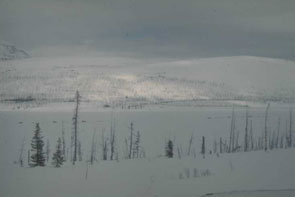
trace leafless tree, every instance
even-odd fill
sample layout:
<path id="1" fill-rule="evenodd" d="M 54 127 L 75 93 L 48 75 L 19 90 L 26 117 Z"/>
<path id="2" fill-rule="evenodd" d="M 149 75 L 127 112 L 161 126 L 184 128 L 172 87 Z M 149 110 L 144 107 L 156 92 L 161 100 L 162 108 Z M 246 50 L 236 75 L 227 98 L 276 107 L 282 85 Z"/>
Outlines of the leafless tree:
<path id="1" fill-rule="evenodd" d="M 250 137 L 251 151 L 255 150 L 254 149 L 254 142 L 253 129 L 252 118 L 250 121 Z"/>
<path id="2" fill-rule="evenodd" d="M 235 117 L 234 104 L 232 109 L 231 124 L 230 133 L 229 144 L 229 148 L 228 152 L 230 152 L 230 153 L 234 151 L 235 147 Z"/>
<path id="3" fill-rule="evenodd" d="M 191 155 L 191 151 L 193 142 L 193 137 L 194 139 L 193 134 L 193 132 L 189 140 L 189 144 L 188 149 L 187 156 L 190 156 Z"/>
<path id="4" fill-rule="evenodd" d="M 249 118 L 248 113 L 248 108 L 247 106 L 246 113 L 246 123 L 245 130 L 244 145 L 244 152 L 247 152 L 249 149 L 249 141 L 248 126 L 248 116 Z"/>
<path id="5" fill-rule="evenodd" d="M 23 168 L 24 161 L 23 157 L 25 142 L 25 136 L 22 140 L 21 146 L 20 153 L 19 157 L 18 162 L 21 168 L 22 166 Z"/>
<path id="6" fill-rule="evenodd" d="M 104 133 L 104 129 L 103 129 L 101 138 L 102 142 L 101 141 L 102 151 L 102 158 L 103 160 L 107 160 L 108 156 L 107 158 L 108 154 L 108 140 L 109 139 L 105 138 Z"/>
<path id="7" fill-rule="evenodd" d="M 115 120 L 114 122 L 112 118 L 111 120 L 110 131 L 110 160 L 113 160 L 115 155 L 115 147 L 116 143 L 115 132 Z"/>
<path id="8" fill-rule="evenodd" d="M 220 136 L 219 145 L 219 150 L 220 148 L 219 152 L 222 153 L 223 153 L 223 142 L 221 137 Z"/>
<path id="9" fill-rule="evenodd" d="M 74 166 L 76 161 L 77 161 L 78 149 L 78 120 L 79 114 L 78 116 L 79 111 L 80 97 L 81 99 L 79 92 L 80 91 L 76 91 L 75 99 L 76 101 L 76 106 L 74 111 L 74 115 L 72 119 L 73 123 L 73 142 L 74 150 L 73 157 L 73 161 L 72 162 Z"/>
<path id="10" fill-rule="evenodd" d="M 134 127 L 133 129 L 133 124 L 131 121 L 130 126 L 130 130 L 129 145 L 129 154 L 128 158 L 131 159 L 132 158 L 133 144 L 133 133 Z"/>
<path id="11" fill-rule="evenodd" d="M 78 155 L 79 161 L 82 161 L 83 159 L 83 154 L 81 145 L 81 141 L 79 139 L 78 142 Z"/>
<path id="12" fill-rule="evenodd" d="M 291 148 L 293 144 L 292 139 L 293 141 L 292 130 L 293 123 L 292 112 L 292 108 L 290 108 L 289 117 L 289 148 Z"/>
<path id="13" fill-rule="evenodd" d="M 267 151 L 268 149 L 268 142 L 267 144 L 268 136 L 268 130 L 267 125 L 268 117 L 268 113 L 270 105 L 271 104 L 268 104 L 265 112 L 265 121 L 264 136 L 264 150 Z"/>
<path id="14" fill-rule="evenodd" d="M 96 130 L 94 130 L 92 138 L 91 148 L 90 155 L 90 162 L 91 166 L 94 162 L 95 161 L 97 161 L 96 155 L 96 151 L 97 147 L 96 148 L 97 143 L 96 138 Z"/>

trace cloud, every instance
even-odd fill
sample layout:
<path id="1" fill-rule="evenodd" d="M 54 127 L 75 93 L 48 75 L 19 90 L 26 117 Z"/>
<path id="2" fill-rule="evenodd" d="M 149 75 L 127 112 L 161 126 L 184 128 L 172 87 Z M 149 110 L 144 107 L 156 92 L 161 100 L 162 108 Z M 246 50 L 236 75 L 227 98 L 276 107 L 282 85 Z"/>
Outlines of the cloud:
<path id="1" fill-rule="evenodd" d="M 0 38 L 29 49 L 35 49 L 49 45 L 90 45 L 99 51 L 132 54 L 142 56 L 162 56 L 183 58 L 188 56 L 201 57 L 205 56 L 250 55 L 265 56 L 291 59 L 295 59 L 291 52 L 295 50 L 295 1 L 291 0 L 280 1 L 276 0 L 226 0 L 222 1 L 218 0 L 204 1 L 194 0 L 84 0 L 2 0 L 0 4 Z"/>

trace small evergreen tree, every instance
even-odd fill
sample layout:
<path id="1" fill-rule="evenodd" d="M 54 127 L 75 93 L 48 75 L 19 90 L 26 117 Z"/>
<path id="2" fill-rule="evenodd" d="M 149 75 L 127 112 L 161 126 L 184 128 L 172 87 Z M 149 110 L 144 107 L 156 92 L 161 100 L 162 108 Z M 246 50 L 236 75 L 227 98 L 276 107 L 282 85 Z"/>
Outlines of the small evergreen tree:
<path id="1" fill-rule="evenodd" d="M 56 149 L 56 151 L 53 155 L 52 160 L 52 165 L 57 168 L 60 167 L 61 167 L 62 163 L 63 165 L 64 160 L 63 156 L 62 143 L 61 138 L 58 138 Z"/>
<path id="2" fill-rule="evenodd" d="M 34 135 L 32 139 L 31 146 L 32 147 L 31 152 L 32 152 L 31 156 L 31 160 L 30 165 L 31 167 L 42 166 L 42 167 L 45 166 L 45 154 L 43 150 L 44 145 L 43 136 L 41 136 L 41 132 L 40 128 L 39 123 L 36 123 L 36 128 L 34 132 Z"/>
<path id="3" fill-rule="evenodd" d="M 170 140 L 169 140 L 166 146 L 166 157 L 171 158 L 173 158 L 173 142 Z"/>

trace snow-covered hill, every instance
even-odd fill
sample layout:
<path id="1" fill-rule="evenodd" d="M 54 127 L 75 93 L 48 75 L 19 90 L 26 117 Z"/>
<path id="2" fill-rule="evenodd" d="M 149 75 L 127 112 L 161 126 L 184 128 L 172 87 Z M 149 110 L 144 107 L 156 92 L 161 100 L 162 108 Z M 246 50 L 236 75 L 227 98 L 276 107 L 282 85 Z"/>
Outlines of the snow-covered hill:
<path id="1" fill-rule="evenodd" d="M 19 49 L 12 45 L 6 43 L 0 42 L 0 61 L 11 60 L 19 59 L 28 58 L 31 56 L 23 50 Z"/>
<path id="2" fill-rule="evenodd" d="M 223 105 L 233 101 L 241 101 L 246 102 L 251 101 L 274 101 L 295 102 L 295 63 L 291 61 L 257 57 L 226 57 L 172 61 L 149 62 L 141 60 L 121 58 L 79 58 L 75 57 L 65 58 L 33 58 L 22 60 L 0 62 L 0 101 L 5 102 L 27 103 L 32 101 L 37 104 L 67 102 L 72 101 L 76 90 L 80 91 L 84 101 L 102 106 L 107 104 L 116 107 L 140 106 L 152 104 L 174 103 L 199 103 L 209 105 L 216 101 Z"/>

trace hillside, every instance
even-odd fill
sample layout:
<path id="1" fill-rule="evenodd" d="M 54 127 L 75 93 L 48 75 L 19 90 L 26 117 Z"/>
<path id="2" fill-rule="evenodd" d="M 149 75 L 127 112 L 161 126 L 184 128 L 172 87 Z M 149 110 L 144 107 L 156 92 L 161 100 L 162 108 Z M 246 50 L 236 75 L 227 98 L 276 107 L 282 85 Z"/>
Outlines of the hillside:
<path id="1" fill-rule="evenodd" d="M 76 57 L 64 58 L 33 58 L 0 63 L 1 84 L 0 89 L 0 99 L 2 103 L 35 103 L 35 107 L 48 103 L 72 102 L 76 90 L 80 91 L 83 102 L 93 103 L 99 107 L 106 105 L 121 108 L 139 106 L 163 104 L 191 105 L 193 103 L 199 105 L 229 105 L 231 101 L 254 102 L 274 101 L 279 102 L 294 102 L 295 98 L 295 62 L 268 58 L 242 56 L 240 57 L 226 57 L 172 61 L 161 61 L 154 63 L 140 60 L 121 58 L 80 58 Z"/>
<path id="2" fill-rule="evenodd" d="M 1 42 L 0 43 L 0 61 L 12 60 L 19 59 L 29 58 L 31 56 L 23 50 L 19 49 L 16 47 L 12 45 Z"/>

